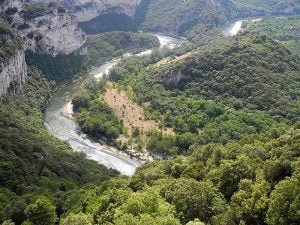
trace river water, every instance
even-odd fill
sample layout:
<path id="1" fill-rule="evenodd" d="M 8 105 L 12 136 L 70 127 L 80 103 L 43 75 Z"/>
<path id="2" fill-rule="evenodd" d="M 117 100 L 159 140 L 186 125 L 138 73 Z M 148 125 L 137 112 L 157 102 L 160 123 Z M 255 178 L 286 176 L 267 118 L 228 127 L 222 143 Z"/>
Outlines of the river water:
<path id="1" fill-rule="evenodd" d="M 224 35 L 227 36 L 235 36 L 242 28 L 243 20 L 237 20 L 239 21 L 230 22 L 224 26 L 224 28 L 222 30 Z"/>
<path id="2" fill-rule="evenodd" d="M 50 134 L 60 139 L 68 142 L 74 151 L 85 153 L 86 157 L 106 166 L 106 167 L 118 170 L 121 174 L 129 176 L 133 175 L 137 167 L 141 166 L 143 162 L 133 158 L 117 150 L 106 145 L 102 145 L 90 139 L 84 134 L 81 132 L 79 127 L 74 120 L 72 116 L 72 106 L 70 103 L 70 97 L 79 90 L 77 89 L 80 84 L 80 81 L 76 81 L 61 89 L 51 98 L 45 114 L 45 125 Z M 116 59 L 106 63 L 103 65 L 90 71 L 89 76 L 93 76 L 99 79 L 113 67 L 117 64 L 120 59 Z M 158 38 L 162 47 L 168 47 L 173 48 L 183 40 L 158 34 L 155 34 Z M 152 50 L 148 50 L 137 54 L 140 55 L 150 54 Z"/>

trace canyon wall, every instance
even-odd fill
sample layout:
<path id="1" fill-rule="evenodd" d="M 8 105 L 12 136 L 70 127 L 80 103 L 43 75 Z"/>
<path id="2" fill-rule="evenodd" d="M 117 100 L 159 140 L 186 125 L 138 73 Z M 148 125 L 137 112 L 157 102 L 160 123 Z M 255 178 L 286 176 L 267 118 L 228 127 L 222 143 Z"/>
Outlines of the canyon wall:
<path id="1" fill-rule="evenodd" d="M 56 55 L 59 54 L 69 54 L 77 50 L 83 46 L 86 40 L 86 34 L 79 28 L 78 28 L 76 19 L 57 4 L 52 3 L 34 4 L 17 0 L 6 0 L 2 5 L 1 10 L 8 20 L 11 26 L 17 30 L 18 34 L 24 38 L 25 49 L 40 53 Z"/>
<path id="2" fill-rule="evenodd" d="M 25 57 L 24 50 L 20 49 L 18 49 L 13 56 L 9 57 L 6 62 L 0 64 L 0 96 L 2 96 L 8 93 L 12 94 L 13 95 L 17 93 L 21 88 L 24 82 L 27 75 Z"/>
<path id="3" fill-rule="evenodd" d="M 1 19 L 1 31 L 0 36 L 1 40 L 5 45 L 1 46 L 3 52 L 0 64 L 0 97 L 8 93 L 13 95 L 20 90 L 26 78 L 26 72 L 25 51 L 28 50 L 44 54 L 50 54 L 54 56 L 58 54 L 70 54 L 80 49 L 84 49 L 84 45 L 86 41 L 86 35 L 77 25 L 76 19 L 65 10 L 57 4 L 50 3 L 44 4 L 34 4 L 19 0 L 5 0 L 0 6 L 0 12 L 7 21 Z"/>

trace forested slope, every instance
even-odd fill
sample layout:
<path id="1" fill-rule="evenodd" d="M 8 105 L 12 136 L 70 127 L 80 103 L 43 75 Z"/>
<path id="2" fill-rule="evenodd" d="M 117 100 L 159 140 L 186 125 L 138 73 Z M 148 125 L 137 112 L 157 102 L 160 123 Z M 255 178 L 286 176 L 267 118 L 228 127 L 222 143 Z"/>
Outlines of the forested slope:
<path id="1" fill-rule="evenodd" d="M 233 140 L 241 140 L 245 135 L 266 133 L 273 128 L 285 129 L 288 125 L 297 122 L 299 118 L 298 99 L 299 75 L 299 58 L 293 55 L 281 44 L 266 37 L 251 33 L 245 33 L 229 40 L 225 40 L 223 44 L 204 46 L 180 60 L 162 60 L 154 54 L 141 60 L 136 58 L 126 59 L 111 71 L 110 79 L 128 92 L 132 99 L 144 107 L 146 117 L 159 121 L 162 128 L 173 128 L 176 134 L 175 136 L 163 136 L 159 130 L 149 134 L 149 140 L 146 144 L 147 150 L 164 155 L 186 154 L 194 143 L 201 144 L 207 144 L 212 142 L 225 144 Z M 80 117 L 88 123 L 87 117 Z M 154 65 L 147 66 L 150 62 Z"/>
<path id="2" fill-rule="evenodd" d="M 298 198 L 300 193 L 299 184 L 299 131 L 298 126 L 285 133 L 276 133 L 275 129 L 271 138 L 260 137 L 255 138 L 250 136 L 240 143 L 235 142 L 227 145 L 211 144 L 203 146 L 195 146 L 192 155 L 184 158 L 180 157 L 173 160 L 149 163 L 139 169 L 131 179 L 125 179 L 121 178 L 113 179 L 101 186 L 96 190 L 88 190 L 84 195 L 88 200 L 86 215 L 93 215 L 93 224 L 102 223 L 109 223 L 121 225 L 144 224 L 157 224 L 161 225 L 170 224 L 185 224 L 189 221 L 194 221 L 188 224 L 203 224 L 196 221 L 201 221 L 205 224 L 250 224 L 266 224 L 270 225 L 285 224 L 297 225 L 300 220 L 297 210 L 299 206 Z"/>
<path id="3" fill-rule="evenodd" d="M 299 58 L 294 56 L 281 44 L 264 36 L 247 32 L 237 36 L 221 45 L 208 49 L 204 47 L 182 59 L 161 60 L 159 51 L 143 59 L 134 58 L 124 59 L 110 74 L 110 79 L 117 87 L 126 91 L 132 99 L 144 107 L 147 116 L 160 121 L 163 126 L 173 127 L 176 132 L 175 136 L 166 136 L 158 131 L 149 134 L 147 149 L 162 156 L 173 155 L 173 158 L 147 163 L 139 169 L 132 178 L 114 178 L 95 189 L 86 189 L 83 195 L 87 203 L 86 212 L 73 208 L 65 221 L 70 221 L 76 218 L 86 218 L 88 224 L 112 224 L 123 225 L 156 224 L 160 225 L 193 224 L 236 225 L 240 224 L 295 225 L 300 222 L 299 212 L 299 124 L 298 120 Z M 86 102 L 94 111 L 98 106 L 93 99 Z M 182 153 L 185 156 L 174 156 Z"/>
<path id="4" fill-rule="evenodd" d="M 264 18 L 264 19 L 252 22 L 250 21 L 244 23 L 243 28 L 252 31 L 258 32 L 272 38 L 277 40 L 284 44 L 290 51 L 296 54 L 300 55 L 300 16 L 291 16 L 289 17 L 278 17 Z"/>
<path id="5" fill-rule="evenodd" d="M 26 84 L 20 94 L 13 99 L 9 99 L 1 105 L 0 112 L 0 210 L 0 224 L 3 220 L 11 218 L 19 225 L 24 219 L 25 209 L 29 204 L 40 196 L 47 196 L 58 209 L 62 208 L 59 213 L 63 213 L 64 204 L 61 198 L 69 191 L 73 191 L 80 186 L 90 183 L 99 183 L 118 174 L 116 172 L 85 158 L 83 154 L 74 153 L 70 147 L 64 142 L 58 140 L 48 134 L 44 126 L 42 111 L 51 93 L 52 88 L 47 80 L 44 78 L 35 70 L 30 69 Z"/>
<path id="6" fill-rule="evenodd" d="M 259 16 L 295 14 L 300 12 L 300 3 L 296 0 L 287 1 L 281 0 L 258 0 L 254 1 L 240 0 L 216 0 L 212 1 L 196 0 L 191 0 L 187 1 L 183 0 L 170 1 L 166 0 L 149 0 L 146 10 L 144 10 L 145 16 L 144 16 L 139 29 L 150 31 L 155 31 L 166 32 L 176 34 L 183 34 L 183 33 L 196 25 L 221 26 L 228 20 L 233 20 L 240 18 Z"/>
<path id="7" fill-rule="evenodd" d="M 296 106 L 299 98 L 298 90 L 299 84 L 299 58 L 293 55 L 279 43 L 270 39 L 265 36 L 261 36 L 249 33 L 245 33 L 234 38 L 227 44 L 220 48 L 204 49 L 193 55 L 179 62 L 178 61 L 155 69 L 143 78 L 142 82 L 146 83 L 145 88 L 154 85 L 162 85 L 163 88 L 172 91 L 178 90 L 180 94 L 192 97 L 212 100 L 219 102 L 236 109 L 241 109 L 245 108 L 259 110 L 266 112 L 276 119 L 287 119 L 294 122 L 299 119 L 299 112 Z M 152 91 L 139 90 L 135 92 L 140 96 L 149 99 L 147 96 Z"/>

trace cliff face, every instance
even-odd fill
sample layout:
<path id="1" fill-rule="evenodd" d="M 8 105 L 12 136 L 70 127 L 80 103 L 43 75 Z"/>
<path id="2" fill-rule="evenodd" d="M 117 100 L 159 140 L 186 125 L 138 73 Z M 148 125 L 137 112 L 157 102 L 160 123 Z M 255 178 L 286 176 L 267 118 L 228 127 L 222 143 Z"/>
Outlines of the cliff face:
<path id="1" fill-rule="evenodd" d="M 77 26 L 77 24 L 71 16 L 66 14 L 49 14 L 27 21 L 25 19 L 24 23 L 29 25 L 28 28 L 19 30 L 20 34 L 24 37 L 26 37 L 26 48 L 31 50 L 35 52 L 39 52 L 44 53 L 55 55 L 60 54 L 69 54 L 75 51 L 84 45 L 86 39 L 86 35 Z"/>
<path id="2" fill-rule="evenodd" d="M 23 44 L 21 39 L 5 20 L 0 17 L 0 54 L 0 97 L 8 93 L 14 95 L 21 87 L 26 77 L 26 66 L 23 46 L 21 45 Z"/>
<path id="3" fill-rule="evenodd" d="M 0 13 L 6 17 L 9 24 L 0 18 L 0 22 L 1 30 L 0 37 L 2 45 L 0 46 L 2 53 L 0 60 L 0 97 L 8 93 L 14 95 L 22 86 L 26 78 L 26 73 L 25 50 L 30 50 L 41 53 L 54 55 L 59 54 L 69 54 L 81 48 L 84 44 L 86 40 L 86 36 L 84 32 L 78 28 L 76 20 L 63 9 L 56 4 L 29 4 L 19 0 L 5 0 L 0 6 Z"/>
<path id="4" fill-rule="evenodd" d="M 16 28 L 20 36 L 24 37 L 26 49 L 42 53 L 55 55 L 60 54 L 70 54 L 83 46 L 86 40 L 86 35 L 82 30 L 78 28 L 77 23 L 74 17 L 67 13 L 64 9 L 53 3 L 43 4 L 37 4 L 27 3 L 17 0 L 8 0 L 3 3 L 1 11 L 6 15 L 12 27 Z"/>
<path id="5" fill-rule="evenodd" d="M 26 69 L 25 55 L 23 50 L 22 49 L 18 49 L 13 56 L 12 56 L 5 62 L 0 65 L 1 69 L 0 76 L 0 96 L 2 96 L 8 93 L 12 94 L 13 95 L 20 90 L 21 87 L 25 80 L 27 74 Z"/>
<path id="6" fill-rule="evenodd" d="M 112 13 L 123 14 L 130 17 L 134 16 L 136 8 L 138 7 L 142 0 L 55 0 L 60 4 L 68 10 L 72 14 L 76 17 L 78 21 L 83 22 L 88 21 L 98 16 L 105 14 Z M 43 3 L 47 0 L 30 0 L 30 2 L 34 2 Z"/>

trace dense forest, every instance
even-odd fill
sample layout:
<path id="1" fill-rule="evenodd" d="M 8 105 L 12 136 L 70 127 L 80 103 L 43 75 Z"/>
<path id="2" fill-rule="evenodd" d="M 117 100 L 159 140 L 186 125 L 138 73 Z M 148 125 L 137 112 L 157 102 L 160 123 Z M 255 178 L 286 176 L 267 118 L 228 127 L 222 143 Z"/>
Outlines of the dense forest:
<path id="1" fill-rule="evenodd" d="M 160 121 L 162 127 L 172 127 L 176 135 L 165 135 L 159 130 L 149 133 L 146 148 L 153 153 L 163 156 L 168 159 L 149 163 L 139 169 L 132 178 L 115 178 L 99 187 L 102 191 L 86 190 L 85 195 L 89 202 L 86 213 L 79 215 L 93 218 L 89 223 L 96 224 L 250 224 L 298 224 L 300 220 L 296 210 L 300 208 L 298 199 L 300 194 L 299 184 L 298 123 L 298 96 L 297 92 L 300 72 L 299 59 L 281 44 L 265 36 L 249 32 L 245 32 L 229 40 L 224 39 L 223 46 L 219 45 L 205 47 L 177 61 L 175 55 L 166 63 L 162 63 L 162 59 L 170 54 L 185 55 L 185 50 L 175 49 L 167 53 L 158 51 L 142 58 L 133 57 L 122 60 L 109 74 L 109 79 L 120 89 L 126 90 L 131 98 L 143 107 L 148 118 Z M 112 110 L 99 97 L 99 91 L 96 98 L 88 92 L 84 101 L 80 101 L 82 113 L 80 119 L 91 122 L 108 114 L 112 114 Z M 116 130 L 121 123 L 112 115 L 111 124 Z M 101 83 L 101 93 L 105 84 Z M 77 215 L 69 214 L 70 219 Z"/>
<path id="2" fill-rule="evenodd" d="M 0 17 L 0 64 L 4 63 L 8 58 L 14 54 L 16 50 L 22 47 L 22 41 L 21 39 L 16 33 L 3 18 Z"/>
<path id="3" fill-rule="evenodd" d="M 109 13 L 79 25 L 89 34 L 85 46 L 72 54 L 53 56 L 26 52 L 28 77 L 21 91 L 15 96 L 2 96 L 0 104 L 0 224 L 6 225 L 215 225 L 300 225 L 300 98 L 299 16 L 269 18 L 244 23 L 244 31 L 233 37 L 225 37 L 219 28 L 228 20 L 237 17 L 299 12 L 299 0 L 257 0 L 253 1 L 239 0 L 206 1 L 202 0 L 145 0 L 137 9 L 134 18 Z M 74 152 L 68 143 L 50 135 L 44 125 L 44 113 L 50 99 L 61 84 L 86 76 L 88 70 L 119 56 L 120 62 L 102 79 L 81 79 L 78 93 L 72 97 L 73 117 L 85 134 L 84 138 L 113 146 L 132 157 L 130 150 L 149 153 L 155 160 L 146 162 L 130 177 L 124 176 L 115 171 L 86 158 L 83 153 Z M 155 127 L 144 132 L 142 127 L 128 128 L 124 120 L 119 117 L 105 97 L 113 89 L 115 94 L 111 97 L 115 102 L 118 94 L 123 94 L 131 105 L 121 104 L 122 110 L 137 107 L 143 115 L 135 115 L 139 121 L 151 121 Z M 22 48 L 22 41 L 4 19 L 0 19 L 0 64 L 18 48 Z M 159 40 L 151 34 L 124 31 L 139 29 L 181 35 L 187 39 L 174 49 L 159 48 Z M 30 19 L 47 11 L 46 6 L 38 7 L 29 4 L 23 13 Z M 146 49 L 154 49 L 150 55 L 121 57 L 126 53 L 136 53 Z"/>
<path id="4" fill-rule="evenodd" d="M 93 34 L 118 30 L 125 31 L 141 31 L 161 32 L 176 35 L 181 35 L 186 31 L 195 26 L 200 25 L 212 25 L 221 27 L 226 21 L 241 18 L 257 16 L 284 15 L 288 15 L 295 14 L 300 12 L 300 6 L 297 0 L 290 0 L 288 1 L 282 0 L 216 0 L 212 1 L 200 0 L 143 0 L 136 9 L 133 17 L 123 14 L 119 14 L 117 8 L 112 10 L 112 12 L 102 14 L 89 21 L 79 22 L 80 27 L 89 34 Z"/>
<path id="5" fill-rule="evenodd" d="M 80 187 L 89 183 L 99 183 L 113 176 L 117 176 L 117 172 L 110 170 L 95 162 L 85 159 L 84 154 L 74 153 L 67 143 L 58 140 L 48 134 L 43 123 L 43 116 L 42 112 L 53 89 L 48 81 L 44 78 L 34 69 L 29 69 L 29 75 L 25 86 L 19 95 L 13 99 L 5 99 L 0 109 L 0 172 L 1 176 L 0 181 L 0 221 L 12 218 L 16 224 L 21 224 L 25 218 L 29 218 L 26 210 L 30 204 L 41 199 L 51 205 L 55 205 L 58 214 L 62 214 L 69 207 L 63 199 Z"/>
<path id="6" fill-rule="evenodd" d="M 282 17 L 266 18 L 261 20 L 257 20 L 253 22 L 249 21 L 244 23 L 243 27 L 246 29 L 264 34 L 277 40 L 284 44 L 290 51 L 296 54 L 300 55 L 300 16 L 291 16 L 289 17 Z"/>
<path id="7" fill-rule="evenodd" d="M 75 221 L 79 218 L 86 218 L 85 224 L 159 224 L 163 225 L 190 224 L 274 224 L 291 224 L 295 225 L 299 223 L 299 216 L 296 211 L 299 207 L 299 156 L 298 151 L 299 141 L 299 131 L 297 126 L 282 133 L 274 129 L 269 137 L 257 136 L 249 136 L 240 142 L 232 142 L 226 145 L 216 144 L 211 144 L 200 146 L 194 146 L 192 155 L 185 157 L 180 157 L 170 160 L 148 163 L 137 171 L 131 179 L 119 177 L 111 180 L 96 188 L 87 189 L 82 193 L 87 204 L 85 211 L 75 207 L 64 221 Z"/>

